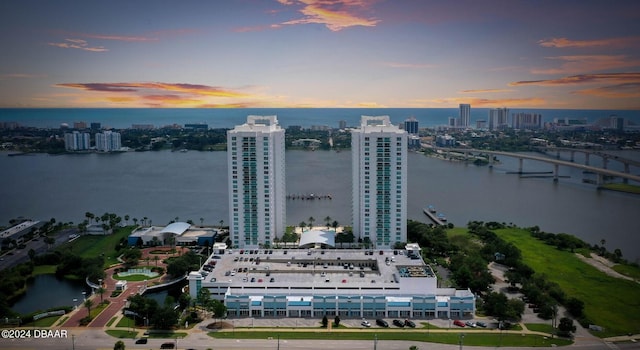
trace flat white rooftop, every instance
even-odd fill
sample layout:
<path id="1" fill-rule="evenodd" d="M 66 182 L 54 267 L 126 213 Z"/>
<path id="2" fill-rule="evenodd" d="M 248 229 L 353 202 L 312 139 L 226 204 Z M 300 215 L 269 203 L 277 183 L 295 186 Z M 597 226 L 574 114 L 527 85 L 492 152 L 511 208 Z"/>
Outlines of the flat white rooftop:
<path id="1" fill-rule="evenodd" d="M 436 293 L 437 279 L 430 266 L 425 264 L 418 256 L 409 256 L 408 250 L 401 250 L 291 249 L 245 249 L 241 250 L 228 250 L 223 254 L 212 254 L 203 265 L 200 271 L 204 276 L 202 287 L 228 287 L 231 294 L 257 295 L 290 293 L 300 295 L 324 293 L 331 294 L 376 294 L 411 295 L 416 294 L 427 295 Z"/>

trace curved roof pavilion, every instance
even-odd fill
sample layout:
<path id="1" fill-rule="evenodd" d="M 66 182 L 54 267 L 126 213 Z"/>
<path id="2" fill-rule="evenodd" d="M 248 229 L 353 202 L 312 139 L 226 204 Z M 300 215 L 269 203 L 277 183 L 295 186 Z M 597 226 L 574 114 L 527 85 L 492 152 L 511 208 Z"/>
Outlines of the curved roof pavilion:
<path id="1" fill-rule="evenodd" d="M 160 233 L 171 233 L 179 236 L 181 235 L 188 230 L 191 225 L 191 224 L 184 222 L 176 222 L 170 224 L 160 231 Z"/>
<path id="2" fill-rule="evenodd" d="M 335 248 L 335 231 L 315 230 L 310 230 L 302 233 L 300 239 L 299 247 L 304 248 L 311 248 L 317 246 Z"/>

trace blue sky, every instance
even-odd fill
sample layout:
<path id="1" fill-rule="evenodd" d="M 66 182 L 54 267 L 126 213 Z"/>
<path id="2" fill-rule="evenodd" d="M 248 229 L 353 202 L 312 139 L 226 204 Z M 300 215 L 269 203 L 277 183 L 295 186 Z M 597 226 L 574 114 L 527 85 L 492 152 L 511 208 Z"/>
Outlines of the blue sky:
<path id="1" fill-rule="evenodd" d="M 459 103 L 470 103 L 476 107 L 598 109 L 640 109 L 640 1 L 515 1 L 341 0 L 93 1 L 44 1 L 28 0 L 0 2 L 0 42 L 3 48 L 0 58 L 0 107 L 416 107 L 457 107 Z"/>

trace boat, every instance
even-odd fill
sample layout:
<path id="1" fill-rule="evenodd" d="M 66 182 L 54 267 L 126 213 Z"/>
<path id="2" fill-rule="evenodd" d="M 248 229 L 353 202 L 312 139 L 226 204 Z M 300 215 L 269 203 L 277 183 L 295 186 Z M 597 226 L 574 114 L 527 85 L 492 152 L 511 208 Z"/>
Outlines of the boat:
<path id="1" fill-rule="evenodd" d="M 436 213 L 435 207 L 433 205 L 429 205 L 427 208 L 430 213 Z"/>
<path id="2" fill-rule="evenodd" d="M 446 222 L 447 220 L 446 216 L 442 213 L 438 213 L 440 214 L 437 214 L 437 219 L 441 221 L 442 222 Z"/>

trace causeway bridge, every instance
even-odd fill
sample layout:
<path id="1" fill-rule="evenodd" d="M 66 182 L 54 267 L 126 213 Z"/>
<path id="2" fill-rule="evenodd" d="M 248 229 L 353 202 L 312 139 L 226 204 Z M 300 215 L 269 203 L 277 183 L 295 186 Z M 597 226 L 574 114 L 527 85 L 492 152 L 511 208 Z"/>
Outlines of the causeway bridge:
<path id="1" fill-rule="evenodd" d="M 600 151 L 573 149 L 569 148 L 565 149 L 547 148 L 559 152 L 564 150 L 567 151 L 582 152 L 586 154 L 602 156 L 606 160 L 612 159 L 622 162 L 625 166 L 625 171 L 623 172 L 612 170 L 606 168 L 607 161 L 604 161 L 605 166 L 601 168 L 588 165 L 578 164 L 572 161 L 568 161 L 557 159 L 552 159 L 545 157 L 519 153 L 473 149 L 446 148 L 434 147 L 431 149 L 442 151 L 449 155 L 453 153 L 463 154 L 465 160 L 469 159 L 475 154 L 490 154 L 489 161 L 490 168 L 494 163 L 494 156 L 503 156 L 517 158 L 519 161 L 518 174 L 524 174 L 523 165 L 525 159 L 554 164 L 553 180 L 557 182 L 559 177 L 558 172 L 560 166 L 573 167 L 584 171 L 593 173 L 597 175 L 596 186 L 603 186 L 605 177 L 615 177 L 622 178 L 625 184 L 630 180 L 640 184 L 640 175 L 634 175 L 630 173 L 630 166 L 636 166 L 640 167 L 640 162 L 611 155 Z M 573 161 L 573 153 L 571 158 Z"/>

